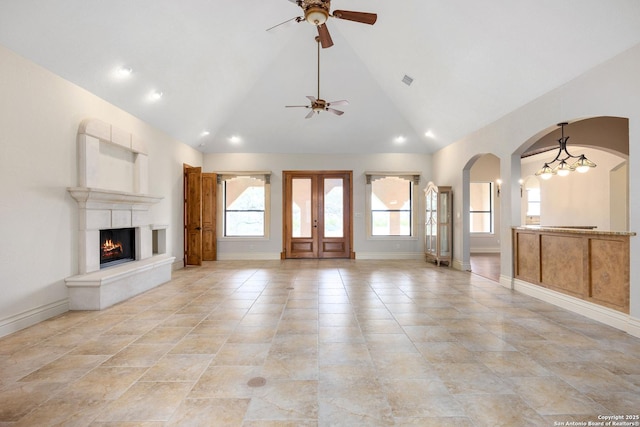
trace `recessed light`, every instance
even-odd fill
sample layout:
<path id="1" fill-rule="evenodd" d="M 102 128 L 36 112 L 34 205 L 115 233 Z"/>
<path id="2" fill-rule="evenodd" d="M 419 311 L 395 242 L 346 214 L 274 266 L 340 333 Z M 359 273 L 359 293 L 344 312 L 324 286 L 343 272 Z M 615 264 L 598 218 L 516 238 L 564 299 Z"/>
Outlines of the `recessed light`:
<path id="1" fill-rule="evenodd" d="M 435 138 L 435 136 L 432 130 L 429 130 L 425 132 L 425 136 L 429 138 Z"/>
<path id="2" fill-rule="evenodd" d="M 205 137 L 210 135 L 210 132 L 206 130 L 204 131 L 202 131 L 200 135 L 201 137 Z"/>
<path id="3" fill-rule="evenodd" d="M 159 91 L 152 91 L 149 96 L 150 100 L 155 101 L 156 101 L 162 98 L 163 94 L 163 92 Z"/>
<path id="4" fill-rule="evenodd" d="M 232 143 L 239 143 L 241 140 L 240 136 L 234 135 L 230 137 L 229 140 Z"/>
<path id="5" fill-rule="evenodd" d="M 401 135 L 399 136 L 397 136 L 394 140 L 394 142 L 398 144 L 402 144 L 402 143 L 406 142 L 406 137 L 405 137 Z"/>
<path id="6" fill-rule="evenodd" d="M 118 76 L 123 78 L 128 77 L 132 74 L 133 71 L 131 67 L 121 66 L 123 67 L 119 67 L 116 71 L 116 73 Z"/>

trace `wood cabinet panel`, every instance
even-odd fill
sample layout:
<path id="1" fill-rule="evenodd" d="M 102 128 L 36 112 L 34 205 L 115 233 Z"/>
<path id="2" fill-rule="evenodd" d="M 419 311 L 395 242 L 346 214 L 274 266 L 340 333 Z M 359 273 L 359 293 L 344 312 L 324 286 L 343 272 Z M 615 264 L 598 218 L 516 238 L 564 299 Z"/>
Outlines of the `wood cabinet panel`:
<path id="1" fill-rule="evenodd" d="M 517 233 L 515 236 L 515 242 L 514 246 L 516 253 L 514 258 L 515 264 L 515 274 L 517 278 L 534 283 L 538 283 L 540 279 L 540 258 L 539 235 L 531 233 Z"/>
<path id="2" fill-rule="evenodd" d="M 545 235 L 540 236 L 541 257 L 540 255 L 541 283 L 550 288 L 556 289 L 581 298 L 585 295 L 584 289 L 585 278 L 583 262 L 584 256 L 584 242 L 582 238 L 578 238 L 565 236 Z"/>
<path id="3" fill-rule="evenodd" d="M 514 277 L 521 280 L 597 304 L 605 306 L 629 314 L 630 275 L 629 270 L 630 255 L 629 244 L 629 236 L 635 233 L 593 232 L 585 230 L 520 228 L 513 229 L 513 243 Z"/>
<path id="4" fill-rule="evenodd" d="M 590 251 L 590 268 L 591 284 L 589 296 L 595 302 L 613 308 L 620 310 L 628 309 L 629 305 L 629 285 L 630 281 L 628 264 L 629 256 L 629 248 L 628 241 L 620 240 L 614 240 L 592 239 Z"/>

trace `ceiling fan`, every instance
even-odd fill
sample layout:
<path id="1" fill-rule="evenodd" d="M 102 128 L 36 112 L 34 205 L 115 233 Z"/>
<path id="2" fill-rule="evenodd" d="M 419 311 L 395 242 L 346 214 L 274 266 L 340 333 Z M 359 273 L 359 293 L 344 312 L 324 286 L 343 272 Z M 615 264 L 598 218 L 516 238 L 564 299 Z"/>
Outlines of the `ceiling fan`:
<path id="1" fill-rule="evenodd" d="M 328 102 L 320 98 L 320 37 L 316 35 L 317 49 L 317 61 L 318 65 L 317 74 L 317 98 L 313 96 L 306 96 L 312 103 L 309 105 L 293 105 L 285 106 L 285 108 L 306 108 L 311 110 L 305 118 L 311 118 L 316 113 L 320 114 L 320 111 L 327 111 L 339 116 L 345 113 L 344 112 L 330 107 L 332 106 L 341 105 L 348 105 L 348 100 L 343 100 Z"/>
<path id="2" fill-rule="evenodd" d="M 306 21 L 317 27 L 321 45 L 324 49 L 333 46 L 333 42 L 325 22 L 330 18 L 335 18 L 373 25 L 377 19 L 377 14 L 373 13 L 360 12 L 341 10 L 334 10 L 333 13 L 330 12 L 331 0 L 288 0 L 296 4 L 303 9 L 304 16 L 295 17 L 266 30 L 268 31 L 282 25 L 293 21 L 298 22 Z"/>

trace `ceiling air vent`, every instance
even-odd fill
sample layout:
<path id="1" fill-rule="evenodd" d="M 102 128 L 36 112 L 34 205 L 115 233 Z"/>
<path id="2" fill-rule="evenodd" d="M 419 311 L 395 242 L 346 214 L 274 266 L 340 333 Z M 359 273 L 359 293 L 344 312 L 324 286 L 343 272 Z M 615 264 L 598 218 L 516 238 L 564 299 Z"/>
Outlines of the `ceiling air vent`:
<path id="1" fill-rule="evenodd" d="M 407 75 L 404 75 L 402 82 L 409 86 L 411 85 L 414 79 L 411 77 Z"/>

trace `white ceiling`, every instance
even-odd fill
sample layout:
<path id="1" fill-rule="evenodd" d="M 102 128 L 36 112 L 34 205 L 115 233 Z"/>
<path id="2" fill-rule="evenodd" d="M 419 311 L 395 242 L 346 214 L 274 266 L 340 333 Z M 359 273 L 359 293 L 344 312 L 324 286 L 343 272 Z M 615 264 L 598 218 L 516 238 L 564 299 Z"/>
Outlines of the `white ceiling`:
<path id="1" fill-rule="evenodd" d="M 342 117 L 324 112 L 306 120 L 307 109 L 283 106 L 307 104 L 306 94 L 316 96 L 316 29 L 304 21 L 266 32 L 267 28 L 303 13 L 297 5 L 287 0 L 0 0 L 0 44 L 5 46 L 203 152 L 347 153 L 402 152 L 429 153 L 457 140 L 640 42 L 640 0 L 334 0 L 330 8 L 378 13 L 378 22 L 373 26 L 336 19 L 327 21 L 335 46 L 321 51 L 321 98 L 328 101 L 348 99 Z M 119 65 L 134 69 L 128 80 L 114 77 Z M 146 98 L 153 89 L 164 93 L 157 103 Z M 405 74 L 415 79 L 410 87 L 401 82 Z M 393 140 L 400 134 L 407 139 L 400 145 Z M 240 142 L 230 142 L 231 136 L 239 136 Z M 424 136 L 431 129 L 433 137 Z"/>

